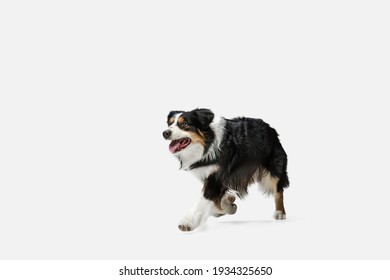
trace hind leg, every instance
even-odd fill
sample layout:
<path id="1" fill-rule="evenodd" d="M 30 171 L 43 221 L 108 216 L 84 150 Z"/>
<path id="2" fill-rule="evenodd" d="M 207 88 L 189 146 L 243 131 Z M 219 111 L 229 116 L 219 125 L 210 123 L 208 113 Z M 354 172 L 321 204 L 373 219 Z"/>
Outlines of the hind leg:
<path id="1" fill-rule="evenodd" d="M 284 206 L 283 190 L 279 191 L 277 191 L 274 195 L 275 202 L 275 206 L 274 219 L 279 220 L 286 219 L 286 214 Z"/>
<path id="2" fill-rule="evenodd" d="M 273 217 L 278 220 L 285 219 L 286 219 L 286 214 L 284 206 L 283 189 L 281 186 L 282 182 L 281 181 L 278 177 L 274 176 L 272 176 L 268 171 L 265 176 L 263 176 L 260 182 L 260 184 L 261 188 L 264 193 L 271 194 L 274 196 L 275 206 L 275 211 Z"/>
<path id="3" fill-rule="evenodd" d="M 287 172 L 284 170 L 281 175 L 277 183 L 277 186 L 276 191 L 274 195 L 275 199 L 275 207 L 276 209 L 274 214 L 274 218 L 278 220 L 285 219 L 286 219 L 286 213 L 284 205 L 284 200 L 283 189 L 287 187 L 289 184 L 288 175 L 287 177 Z"/>
<path id="4" fill-rule="evenodd" d="M 272 159 L 269 166 L 269 171 L 273 176 L 271 177 L 277 178 L 272 182 L 274 183 L 273 187 L 273 191 L 275 202 L 275 207 L 274 218 L 278 220 L 286 219 L 286 213 L 284 205 L 284 199 L 283 192 L 284 188 L 289 187 L 289 181 L 287 173 L 287 155 L 284 150 L 280 143 L 278 143 L 273 151 L 271 155 Z"/>

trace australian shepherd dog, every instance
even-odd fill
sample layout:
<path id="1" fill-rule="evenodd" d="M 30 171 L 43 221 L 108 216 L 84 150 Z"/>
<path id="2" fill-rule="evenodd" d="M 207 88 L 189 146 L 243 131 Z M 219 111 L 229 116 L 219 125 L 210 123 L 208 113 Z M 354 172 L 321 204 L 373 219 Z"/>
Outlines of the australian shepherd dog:
<path id="1" fill-rule="evenodd" d="M 163 132 L 163 137 L 170 141 L 169 150 L 179 161 L 182 169 L 192 172 L 203 184 L 202 195 L 188 214 L 183 217 L 178 226 L 181 231 L 192 231 L 212 216 L 218 217 L 227 214 L 234 214 L 237 209 L 235 202 L 236 197 L 243 198 L 248 192 L 248 186 L 254 183 L 258 183 L 263 191 L 274 196 L 275 204 L 275 211 L 273 217 L 278 220 L 285 219 L 286 215 L 283 199 L 283 190 L 290 185 L 287 173 L 287 155 L 279 141 L 277 132 L 268 124 L 260 119 L 242 117 L 230 119 L 215 116 L 210 109 L 195 109 L 191 111 L 171 111 L 167 118 L 168 129 Z"/>

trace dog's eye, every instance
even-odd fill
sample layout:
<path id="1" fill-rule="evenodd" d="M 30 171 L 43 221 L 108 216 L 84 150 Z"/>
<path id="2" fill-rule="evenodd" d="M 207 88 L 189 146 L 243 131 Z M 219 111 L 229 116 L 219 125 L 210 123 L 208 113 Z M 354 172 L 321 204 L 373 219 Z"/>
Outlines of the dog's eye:
<path id="1" fill-rule="evenodd" d="M 184 129 L 185 128 L 189 126 L 188 123 L 184 121 L 184 123 L 183 121 L 181 125 Z"/>

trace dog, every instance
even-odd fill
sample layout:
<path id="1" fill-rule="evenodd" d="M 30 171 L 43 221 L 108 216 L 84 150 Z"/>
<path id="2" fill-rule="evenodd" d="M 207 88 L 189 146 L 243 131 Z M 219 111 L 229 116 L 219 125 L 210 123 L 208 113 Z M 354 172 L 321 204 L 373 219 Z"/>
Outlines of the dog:
<path id="1" fill-rule="evenodd" d="M 266 193 L 274 196 L 275 204 L 275 211 L 273 217 L 278 220 L 286 219 L 283 192 L 289 185 L 287 170 L 287 155 L 282 146 L 275 129 L 261 119 L 242 117 L 230 119 L 215 116 L 210 109 L 197 109 L 190 111 L 171 111 L 167 118 L 168 129 L 162 132 L 164 139 L 171 141 L 168 149 L 179 161 L 182 169 L 192 172 L 203 184 L 202 195 L 192 209 L 180 221 L 178 227 L 181 231 L 192 231 L 205 222 L 209 216 L 219 217 L 228 214 L 234 214 L 238 210 L 235 201 L 236 197 L 243 198 L 248 192 L 248 186 L 254 183 L 259 183 L 261 189 Z"/>

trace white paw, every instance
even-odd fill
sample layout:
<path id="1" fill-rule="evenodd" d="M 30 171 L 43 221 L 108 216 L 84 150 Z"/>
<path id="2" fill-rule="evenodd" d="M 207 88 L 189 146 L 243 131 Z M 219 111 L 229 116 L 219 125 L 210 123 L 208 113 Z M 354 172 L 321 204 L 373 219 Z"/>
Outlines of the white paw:
<path id="1" fill-rule="evenodd" d="M 274 213 L 273 217 L 275 218 L 273 219 L 280 220 L 286 219 L 286 214 L 279 210 L 276 210 Z"/>
<path id="2" fill-rule="evenodd" d="M 213 214 L 213 212 L 214 202 L 210 200 L 204 198 L 203 194 L 199 200 L 189 212 L 186 216 L 183 217 L 179 223 L 178 228 L 182 231 L 191 231 L 198 227 L 201 224 L 205 223 L 208 217 Z"/>
<path id="3" fill-rule="evenodd" d="M 197 219 L 190 215 L 188 215 L 184 217 L 180 220 L 178 227 L 181 231 L 191 231 L 198 227 L 200 222 L 199 219 Z"/>

